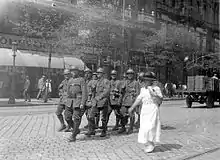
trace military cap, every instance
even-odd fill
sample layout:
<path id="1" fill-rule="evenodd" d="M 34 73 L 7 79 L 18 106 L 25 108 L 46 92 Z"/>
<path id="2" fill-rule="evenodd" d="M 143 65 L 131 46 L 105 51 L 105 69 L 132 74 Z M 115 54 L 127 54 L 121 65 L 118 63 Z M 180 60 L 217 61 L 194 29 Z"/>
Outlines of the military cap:
<path id="1" fill-rule="evenodd" d="M 130 68 L 131 69 L 128 69 L 126 73 L 129 74 L 134 74 L 134 70 Z"/>
<path id="2" fill-rule="evenodd" d="M 143 77 L 145 73 L 144 72 L 140 72 L 138 75 L 139 77 Z"/>
<path id="3" fill-rule="evenodd" d="M 102 68 L 98 68 L 97 71 L 97 73 L 104 73 L 104 69 Z"/>
<path id="4" fill-rule="evenodd" d="M 69 74 L 70 74 L 70 70 L 68 69 L 64 69 L 64 73 L 63 71 L 64 75 Z"/>
<path id="5" fill-rule="evenodd" d="M 116 75 L 117 73 L 117 71 L 116 70 L 112 70 L 111 73 L 111 75 Z"/>
<path id="6" fill-rule="evenodd" d="M 93 75 L 97 75 L 97 72 L 93 72 Z"/>
<path id="7" fill-rule="evenodd" d="M 88 68 L 87 68 L 83 71 L 86 72 L 93 72 Z"/>

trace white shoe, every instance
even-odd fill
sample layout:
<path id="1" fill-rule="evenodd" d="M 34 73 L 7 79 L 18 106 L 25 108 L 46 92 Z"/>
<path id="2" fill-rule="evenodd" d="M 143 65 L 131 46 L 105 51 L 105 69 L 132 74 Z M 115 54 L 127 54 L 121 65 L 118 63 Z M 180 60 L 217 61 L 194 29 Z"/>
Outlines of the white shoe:
<path id="1" fill-rule="evenodd" d="M 147 153 L 151 153 L 154 149 L 154 145 L 149 145 L 143 150 Z"/>

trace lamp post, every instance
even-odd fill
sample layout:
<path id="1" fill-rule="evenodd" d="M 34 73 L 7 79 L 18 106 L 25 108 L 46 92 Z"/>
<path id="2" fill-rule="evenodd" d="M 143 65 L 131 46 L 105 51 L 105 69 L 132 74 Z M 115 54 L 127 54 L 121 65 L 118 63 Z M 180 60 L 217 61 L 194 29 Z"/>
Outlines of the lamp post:
<path id="1" fill-rule="evenodd" d="M 17 45 L 18 46 L 17 42 L 12 42 L 12 46 L 13 56 L 12 54 L 13 58 L 13 67 L 12 76 L 11 91 L 10 98 L 9 96 L 8 104 L 15 104 L 15 61 L 17 49 Z"/>

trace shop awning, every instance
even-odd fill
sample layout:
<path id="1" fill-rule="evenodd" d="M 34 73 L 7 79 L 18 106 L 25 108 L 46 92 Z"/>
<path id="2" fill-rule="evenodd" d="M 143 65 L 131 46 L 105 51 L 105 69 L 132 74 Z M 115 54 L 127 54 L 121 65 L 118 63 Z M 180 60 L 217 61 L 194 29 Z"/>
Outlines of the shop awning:
<path id="1" fill-rule="evenodd" d="M 35 67 L 48 68 L 49 57 L 45 55 L 35 54 L 31 53 L 31 51 L 27 51 L 19 50 L 16 53 L 15 62 L 15 66 L 31 67 Z M 58 68 L 62 69 L 65 65 L 65 68 L 69 68 L 74 65 L 75 66 L 82 70 L 86 67 L 83 61 L 80 59 L 73 57 L 70 56 L 66 57 L 67 56 L 61 57 L 56 57 L 52 56 L 51 59 L 51 68 Z M 0 49 L 0 66 L 12 66 L 13 64 L 13 53 L 11 49 L 1 48 Z"/>

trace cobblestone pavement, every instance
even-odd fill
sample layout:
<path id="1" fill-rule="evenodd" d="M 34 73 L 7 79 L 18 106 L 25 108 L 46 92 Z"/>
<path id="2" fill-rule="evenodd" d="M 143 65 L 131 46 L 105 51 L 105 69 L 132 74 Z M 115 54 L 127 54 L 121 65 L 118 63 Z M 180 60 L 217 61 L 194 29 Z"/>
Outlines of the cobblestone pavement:
<path id="1" fill-rule="evenodd" d="M 77 136 L 77 141 L 74 143 L 68 143 L 67 139 L 71 133 L 56 132 L 56 130 L 59 126 L 59 123 L 54 113 L 55 109 L 55 106 L 26 107 L 7 109 L 0 109 L 0 160 L 215 160 L 219 159 L 220 153 L 220 122 L 219 118 L 220 110 L 219 106 L 209 109 L 196 105 L 196 107 L 190 109 L 185 108 L 184 101 L 174 101 L 170 102 L 165 102 L 161 107 L 161 112 L 162 130 L 161 143 L 156 145 L 155 152 L 149 154 L 143 153 L 143 146 L 137 143 L 137 131 L 130 135 L 119 135 L 115 132 L 109 131 L 115 122 L 113 113 L 109 125 L 108 137 L 100 138 L 98 132 L 96 136 L 89 138 L 85 137 L 84 134 L 85 130 L 81 128 L 81 134 Z M 85 117 L 84 118 L 81 127 L 87 124 Z"/>

